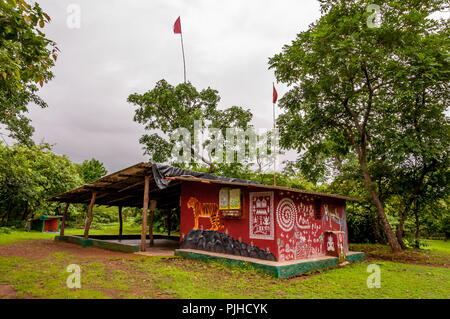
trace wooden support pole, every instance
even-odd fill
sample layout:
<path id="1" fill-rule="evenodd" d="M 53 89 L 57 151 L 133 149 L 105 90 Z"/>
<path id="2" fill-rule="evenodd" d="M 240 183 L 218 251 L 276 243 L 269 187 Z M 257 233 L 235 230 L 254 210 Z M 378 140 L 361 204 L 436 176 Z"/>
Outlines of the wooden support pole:
<path id="1" fill-rule="evenodd" d="M 149 176 L 145 176 L 144 189 L 143 212 L 142 210 L 142 222 L 141 243 L 141 251 L 146 251 L 146 242 L 147 222 L 147 215 L 149 200 Z"/>
<path id="2" fill-rule="evenodd" d="M 64 236 L 64 232 L 66 219 L 67 214 L 69 206 L 70 206 L 70 203 L 66 203 L 65 209 L 63 215 L 62 222 L 60 230 L 60 236 Z"/>
<path id="3" fill-rule="evenodd" d="M 150 209 L 151 213 L 150 217 L 149 228 L 150 246 L 153 246 L 154 242 L 153 233 L 153 224 L 154 214 L 156 209 L 157 201 L 153 200 L 151 200 L 150 203 Z"/>
<path id="4" fill-rule="evenodd" d="M 122 211 L 122 206 L 119 206 L 119 241 L 123 240 L 122 239 L 123 226 Z"/>
<path id="5" fill-rule="evenodd" d="M 87 239 L 88 239 L 90 226 L 92 222 L 93 218 L 93 207 L 95 203 L 96 197 L 96 193 L 92 191 L 92 195 L 90 204 L 88 210 L 88 214 L 85 226 L 84 238 Z"/>

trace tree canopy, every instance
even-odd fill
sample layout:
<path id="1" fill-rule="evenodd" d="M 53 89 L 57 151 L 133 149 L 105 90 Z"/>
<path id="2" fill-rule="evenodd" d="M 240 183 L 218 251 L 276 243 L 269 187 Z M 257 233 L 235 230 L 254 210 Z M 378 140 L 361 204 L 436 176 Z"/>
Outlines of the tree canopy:
<path id="1" fill-rule="evenodd" d="M 38 85 L 42 86 L 54 76 L 50 70 L 56 61 L 59 50 L 56 43 L 46 37 L 42 30 L 51 19 L 41 8 L 38 3 L 30 4 L 22 0 L 0 0 L 0 124 L 4 125 L 8 131 L 8 135 L 20 142 L 29 145 L 33 143 L 31 139 L 34 130 L 30 123 L 30 119 L 25 115 L 28 111 L 28 104 L 33 103 L 43 108 L 48 105 L 37 95 Z"/>
<path id="2" fill-rule="evenodd" d="M 10 220 L 24 220 L 33 215 L 44 214 L 52 214 L 58 204 L 47 202 L 46 199 L 54 195 L 64 192 L 80 185 L 82 182 L 75 167 L 69 159 L 65 156 L 60 156 L 53 153 L 50 145 L 46 144 L 30 146 L 16 144 L 11 147 L 0 143 L 0 211 L 1 215 L 0 220 L 1 223 L 6 223 Z"/>
<path id="3" fill-rule="evenodd" d="M 140 143 L 144 145 L 145 153 L 149 155 L 154 162 L 167 162 L 171 157 L 171 151 L 174 144 L 181 143 L 175 135 L 177 129 L 183 128 L 189 131 L 191 138 L 190 142 L 193 158 L 198 159 L 209 167 L 209 172 L 215 172 L 216 164 L 213 157 L 204 155 L 194 147 L 194 136 L 202 132 L 195 132 L 195 121 L 199 122 L 202 128 L 214 128 L 219 130 L 222 136 L 226 136 L 226 129 L 231 127 L 246 130 L 252 118 L 251 111 L 238 106 L 234 106 L 224 109 L 219 109 L 220 96 L 216 90 L 209 88 L 199 91 L 190 83 L 183 83 L 173 86 L 164 80 L 159 80 L 154 88 L 143 94 L 136 93 L 129 96 L 128 101 L 137 107 L 135 111 L 134 121 L 144 125 L 146 130 L 151 132 L 142 136 Z M 211 136 L 205 139 L 202 146 L 206 146 L 212 143 Z M 194 161 L 190 164 L 195 167 L 196 165 Z"/>
<path id="4" fill-rule="evenodd" d="M 412 170 L 417 184 L 422 184 L 425 179 L 417 180 L 425 170 L 433 170 L 436 161 L 446 167 L 449 136 L 448 123 L 445 111 L 449 101 L 449 30 L 447 21 L 439 21 L 428 18 L 431 13 L 444 8 L 447 3 L 443 1 L 401 1 L 393 2 L 371 1 L 381 8 L 381 24 L 372 28 L 367 22 L 372 12 L 367 11 L 368 2 L 362 0 L 342 1 L 321 1 L 322 17 L 310 26 L 308 30 L 299 34 L 292 44 L 284 46 L 283 51 L 270 59 L 269 64 L 275 71 L 278 81 L 287 83 L 291 90 L 280 100 L 280 106 L 287 111 L 278 118 L 281 135 L 281 146 L 298 150 L 300 155 L 297 164 L 305 173 L 314 178 L 324 174 L 330 167 L 340 167 L 353 153 L 357 158 L 364 184 L 376 209 L 385 233 L 394 251 L 399 251 L 401 247 L 389 223 L 371 167 L 384 166 L 390 173 Z"/>
<path id="5" fill-rule="evenodd" d="M 108 173 L 103 164 L 103 163 L 93 158 L 93 159 L 84 161 L 80 164 L 76 164 L 77 169 L 80 176 L 83 182 L 83 183 L 88 184 L 104 176 Z"/>

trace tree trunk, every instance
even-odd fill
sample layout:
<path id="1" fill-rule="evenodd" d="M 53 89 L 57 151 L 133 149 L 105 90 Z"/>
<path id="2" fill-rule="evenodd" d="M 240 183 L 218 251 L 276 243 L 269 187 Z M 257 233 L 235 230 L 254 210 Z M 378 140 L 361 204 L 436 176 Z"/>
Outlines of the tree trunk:
<path id="1" fill-rule="evenodd" d="M 406 221 L 409 209 L 409 208 L 408 204 L 404 209 L 402 213 L 401 219 L 400 219 L 398 227 L 397 225 L 396 235 L 397 239 L 402 249 L 407 249 L 407 247 L 403 240 L 403 229 L 405 221 Z"/>
<path id="2" fill-rule="evenodd" d="M 27 200 L 25 207 L 24 212 L 22 216 L 22 220 L 26 220 L 29 214 L 29 204 Z"/>
<path id="3" fill-rule="evenodd" d="M 420 234 L 420 225 L 418 213 L 419 207 L 416 201 L 416 205 L 414 207 L 415 222 L 416 226 L 415 238 L 416 242 L 419 240 Z"/>
<path id="4" fill-rule="evenodd" d="M 370 109 L 371 101 L 366 113 L 364 121 L 362 126 L 359 124 L 357 115 L 349 109 L 347 104 L 348 100 L 345 100 L 344 105 L 349 113 L 354 119 L 355 125 L 362 138 L 361 144 L 359 146 L 351 129 L 346 132 L 347 138 L 353 145 L 358 155 L 359 162 L 366 186 L 369 191 L 370 195 L 375 206 L 384 231 L 390 245 L 394 253 L 401 252 L 401 247 L 387 219 L 384 208 L 379 196 L 374 187 L 367 165 L 366 150 L 367 134 L 365 128 L 366 121 L 370 113 Z M 368 84 L 370 87 L 370 82 Z"/>
<path id="5" fill-rule="evenodd" d="M 8 204 L 6 213 L 2 216 L 2 221 L 0 222 L 4 225 L 6 225 L 11 211 L 11 201 L 8 201 Z"/>
<path id="6" fill-rule="evenodd" d="M 3 226 L 5 218 L 7 214 L 7 212 L 3 214 L 1 219 L 1 223 Z"/>
<path id="7" fill-rule="evenodd" d="M 376 239 L 378 243 L 385 245 L 387 244 L 385 240 L 381 234 L 379 224 L 379 220 L 376 215 L 374 221 L 373 225 L 374 229 L 374 234 Z"/>
<path id="8" fill-rule="evenodd" d="M 382 204 L 377 193 L 372 184 L 372 180 L 367 167 L 366 162 L 365 156 L 360 155 L 359 157 L 360 161 L 361 169 L 362 170 L 366 186 L 368 189 L 374 204 L 377 210 L 378 216 L 381 222 L 389 243 L 394 253 L 399 253 L 402 249 L 398 242 L 398 241 L 388 221 Z"/>
<path id="9" fill-rule="evenodd" d="M 403 249 L 406 249 L 406 245 L 404 244 L 403 237 L 403 230 L 404 224 L 407 218 L 407 216 L 412 205 L 415 203 L 417 204 L 417 196 L 420 194 L 421 190 L 421 186 L 426 175 L 433 165 L 429 165 L 431 166 L 425 166 L 422 171 L 420 176 L 416 183 L 412 192 L 409 196 L 404 208 L 401 219 L 397 228 L 397 233 L 396 231 L 397 238 L 399 242 Z M 416 205 L 413 206 L 416 207 Z"/>
<path id="10" fill-rule="evenodd" d="M 6 213 L 3 217 L 2 222 L 5 225 L 7 225 L 10 213 L 11 213 L 11 209 L 9 207 Z"/>

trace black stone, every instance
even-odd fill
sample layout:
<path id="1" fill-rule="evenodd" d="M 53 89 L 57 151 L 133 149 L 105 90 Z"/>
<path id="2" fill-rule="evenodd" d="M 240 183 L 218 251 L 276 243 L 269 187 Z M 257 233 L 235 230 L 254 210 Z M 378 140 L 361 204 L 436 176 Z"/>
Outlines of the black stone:
<path id="1" fill-rule="evenodd" d="M 216 231 L 206 230 L 205 231 L 197 229 L 198 230 L 192 230 L 184 237 L 180 247 L 184 249 L 195 249 L 209 251 L 219 253 L 223 253 L 260 259 L 274 261 L 276 261 L 275 256 L 270 252 L 263 250 L 258 247 L 247 244 L 234 239 L 225 233 L 220 233 Z"/>

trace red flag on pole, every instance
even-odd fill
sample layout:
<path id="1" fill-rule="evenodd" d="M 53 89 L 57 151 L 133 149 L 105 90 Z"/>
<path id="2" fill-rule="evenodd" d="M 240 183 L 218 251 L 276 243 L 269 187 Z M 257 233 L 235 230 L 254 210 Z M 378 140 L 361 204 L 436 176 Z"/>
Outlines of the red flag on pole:
<path id="1" fill-rule="evenodd" d="M 184 50 L 183 37 L 182 31 L 181 28 L 181 24 L 180 15 L 175 22 L 173 29 L 175 34 L 180 34 L 181 45 L 182 49 L 183 60 L 184 72 L 184 81 L 186 84 L 186 67 Z"/>
<path id="2" fill-rule="evenodd" d="M 275 86 L 273 84 L 273 103 L 275 104 L 277 102 L 278 96 Z"/>
<path id="3" fill-rule="evenodd" d="M 174 33 L 176 34 L 180 34 L 182 33 L 181 28 L 181 23 L 180 18 L 179 16 L 174 25 Z"/>

